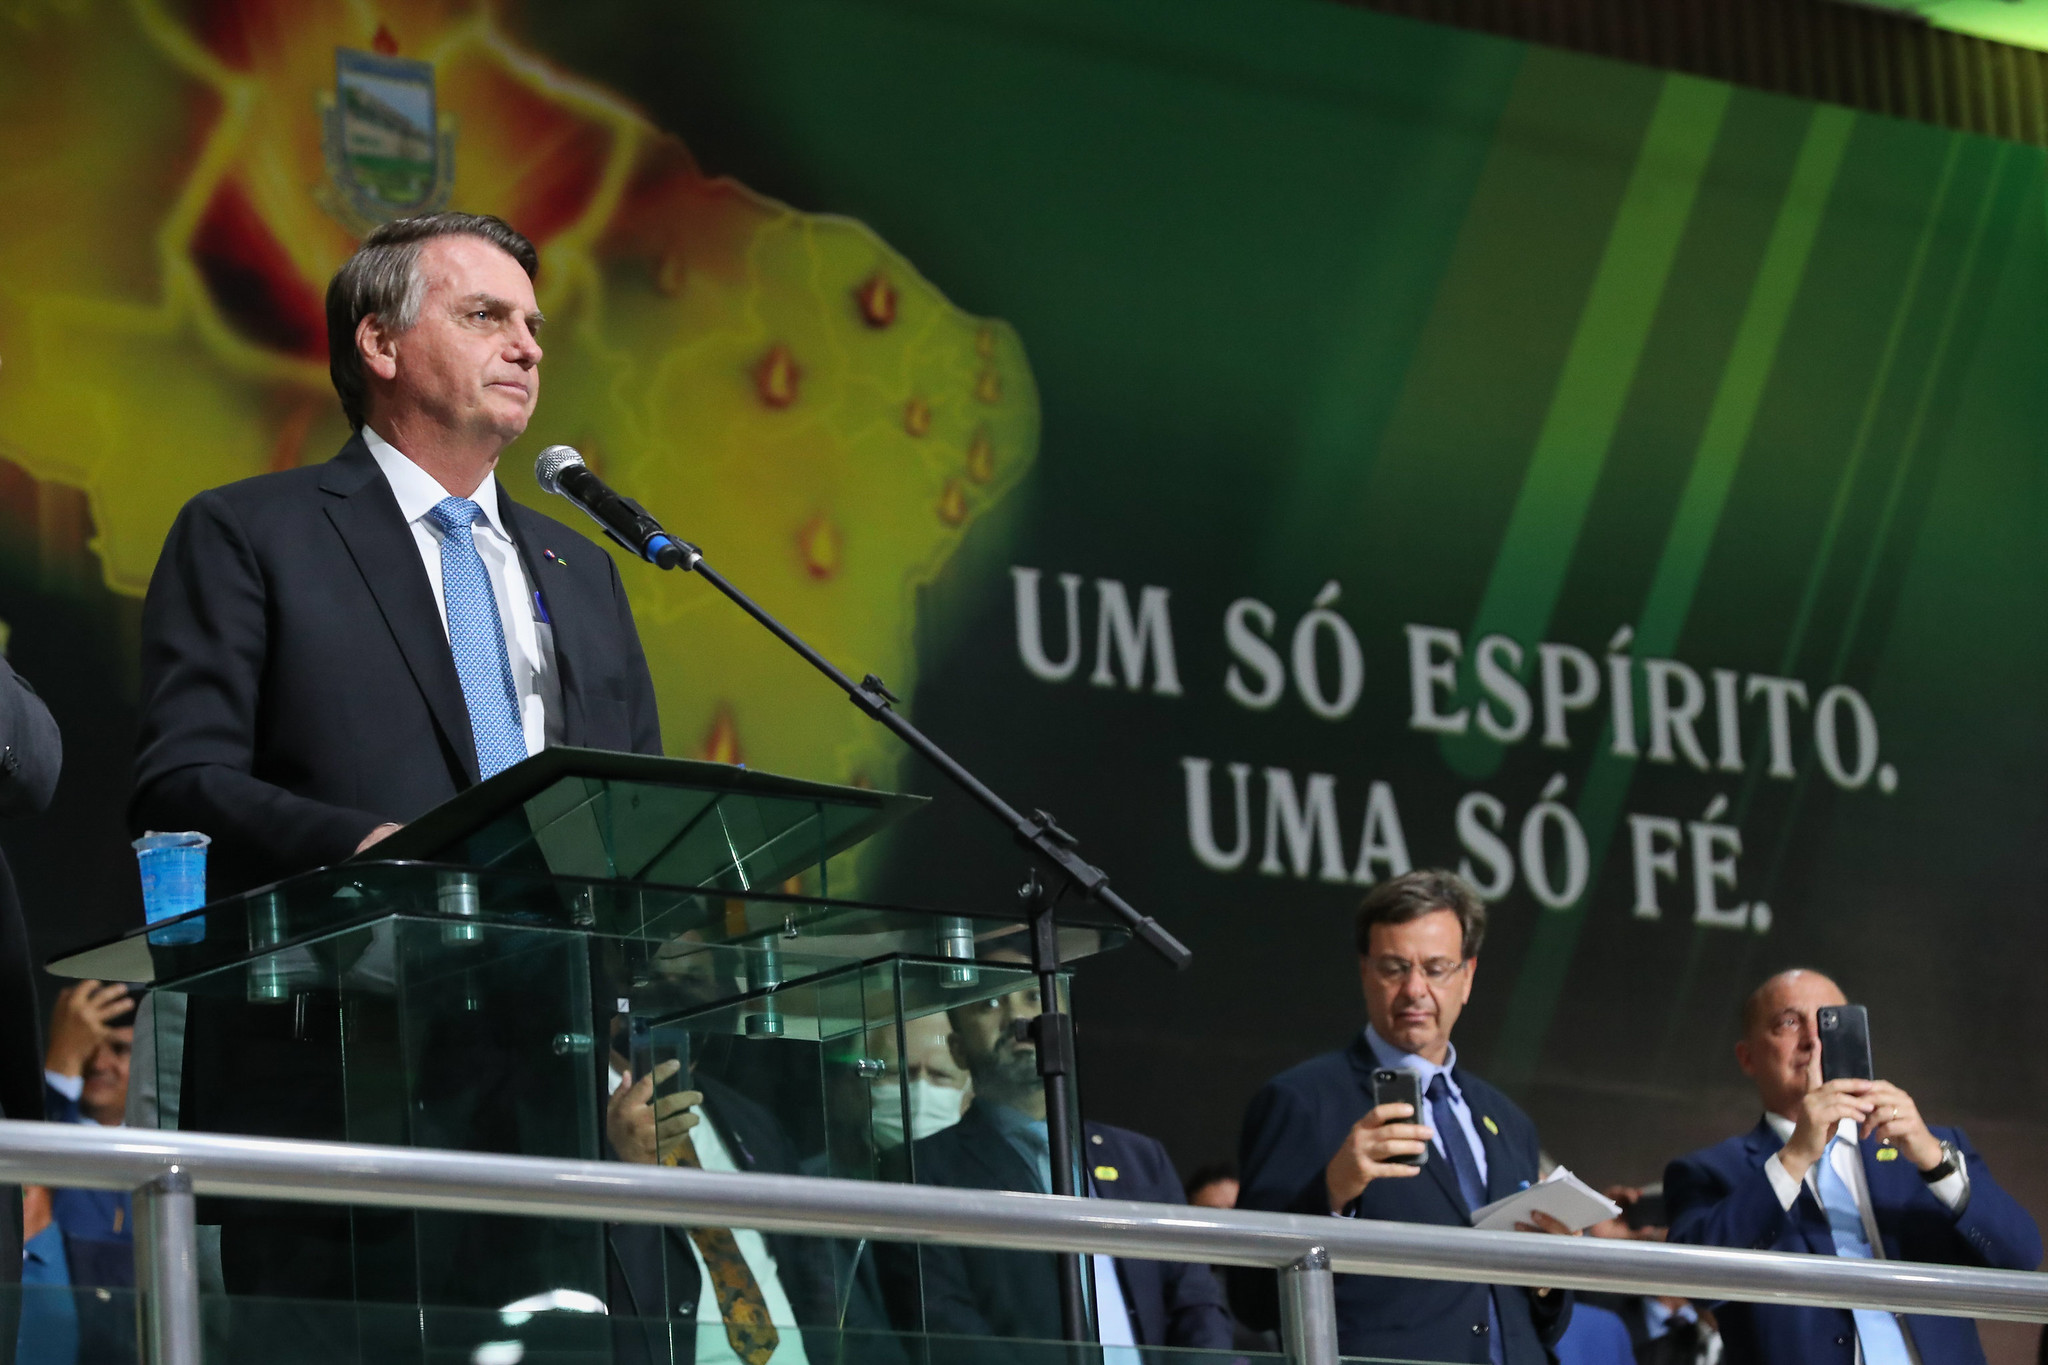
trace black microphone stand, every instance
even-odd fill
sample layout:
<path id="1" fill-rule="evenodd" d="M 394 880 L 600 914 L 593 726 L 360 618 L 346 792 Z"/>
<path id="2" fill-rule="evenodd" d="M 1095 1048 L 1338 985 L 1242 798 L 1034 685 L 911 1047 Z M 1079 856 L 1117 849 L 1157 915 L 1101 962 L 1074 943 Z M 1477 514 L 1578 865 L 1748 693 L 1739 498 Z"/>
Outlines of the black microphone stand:
<path id="1" fill-rule="evenodd" d="M 1045 1094 L 1052 1193 L 1071 1197 L 1077 1195 L 1072 1082 L 1073 1025 L 1060 997 L 1056 901 L 1070 888 L 1109 908 L 1149 947 L 1179 971 L 1191 963 L 1191 952 L 1153 919 L 1139 912 L 1109 887 L 1107 875 L 1076 854 L 1077 840 L 1041 809 L 1025 817 L 891 707 L 900 700 L 871 672 L 858 684 L 710 566 L 696 546 L 667 535 L 679 554 L 670 555 L 664 545 L 660 565 L 698 574 L 843 691 L 858 708 L 891 731 L 1011 830 L 1016 840 L 1059 875 L 1059 887 L 1049 891 L 1031 865 L 1018 894 L 1030 926 L 1032 966 L 1039 983 L 1041 1014 L 1028 1022 Z M 1089 1340 L 1082 1259 L 1078 1253 L 1059 1253 L 1058 1262 L 1063 1325 L 1069 1341 Z"/>

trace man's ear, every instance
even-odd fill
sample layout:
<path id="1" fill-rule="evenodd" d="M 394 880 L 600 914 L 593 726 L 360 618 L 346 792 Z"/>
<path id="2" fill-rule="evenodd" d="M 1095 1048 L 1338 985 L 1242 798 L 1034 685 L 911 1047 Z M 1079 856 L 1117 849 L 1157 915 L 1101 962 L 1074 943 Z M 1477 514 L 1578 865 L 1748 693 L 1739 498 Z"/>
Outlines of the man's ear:
<path id="1" fill-rule="evenodd" d="M 1475 954 L 1466 960 L 1464 974 L 1464 990 L 1461 1004 L 1469 1003 L 1477 968 L 1477 958 Z"/>
<path id="2" fill-rule="evenodd" d="M 964 1072 L 971 1070 L 963 1045 L 963 1034 L 957 1030 L 947 1035 L 948 1050 L 955 1064 Z"/>
<path id="3" fill-rule="evenodd" d="M 1739 1067 L 1746 1076 L 1754 1076 L 1754 1062 L 1747 1039 L 1736 1041 L 1734 1048 L 1734 1052 Z"/>
<path id="4" fill-rule="evenodd" d="M 356 347 L 363 364 L 368 373 L 388 383 L 395 378 L 397 368 L 395 336 L 385 328 L 379 315 L 369 314 L 359 321 L 355 334 Z"/>

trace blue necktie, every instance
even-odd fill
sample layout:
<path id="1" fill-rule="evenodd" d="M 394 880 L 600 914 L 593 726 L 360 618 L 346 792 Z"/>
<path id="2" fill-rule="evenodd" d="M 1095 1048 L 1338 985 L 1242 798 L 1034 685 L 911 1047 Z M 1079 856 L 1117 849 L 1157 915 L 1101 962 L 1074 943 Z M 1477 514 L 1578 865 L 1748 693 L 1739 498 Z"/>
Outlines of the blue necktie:
<path id="1" fill-rule="evenodd" d="M 1484 1184 L 1464 1129 L 1455 1116 L 1445 1075 L 1440 1070 L 1431 1079 L 1427 1092 L 1430 1110 L 1430 1122 L 1443 1152 L 1448 1156 L 1469 1211 L 1476 1211 L 1486 1203 Z M 1504 1352 L 1499 1316 L 1493 1292 L 1489 1287 L 1488 1298 L 1489 1356 L 1494 1365 L 1503 1365 Z"/>
<path id="2" fill-rule="evenodd" d="M 441 547 L 442 578 L 450 645 L 470 718 L 480 775 L 485 779 L 528 756 L 503 628 L 491 581 L 474 542 L 472 524 L 482 514 L 479 505 L 467 499 L 446 497 L 426 514 L 443 532 Z"/>
<path id="3" fill-rule="evenodd" d="M 1819 1164 L 1817 1186 L 1838 1256 L 1873 1260 L 1873 1252 L 1852 1192 L 1837 1170 L 1833 1160 L 1837 1147 L 1845 1147 L 1852 1158 L 1860 1161 L 1860 1152 L 1838 1136 L 1831 1140 Z M 1910 1365 L 1911 1358 L 1897 1320 L 1891 1313 L 1878 1310 L 1853 1310 L 1853 1314 L 1861 1346 L 1864 1365 Z"/>

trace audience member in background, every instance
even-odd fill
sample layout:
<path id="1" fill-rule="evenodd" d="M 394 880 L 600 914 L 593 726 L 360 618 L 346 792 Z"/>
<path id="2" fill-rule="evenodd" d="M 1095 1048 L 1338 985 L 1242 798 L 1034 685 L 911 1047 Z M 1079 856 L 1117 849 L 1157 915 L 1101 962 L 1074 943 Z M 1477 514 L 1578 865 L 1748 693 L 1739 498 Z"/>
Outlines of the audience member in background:
<path id="1" fill-rule="evenodd" d="M 904 1051 L 899 1058 L 894 1027 L 877 1030 L 875 1053 L 888 1069 L 870 1084 L 870 1111 L 876 1145 L 883 1150 L 901 1148 L 906 1142 L 926 1138 L 958 1122 L 965 1111 L 971 1080 L 952 1052 L 952 1025 L 944 1013 L 932 1013 L 904 1023 Z M 906 1099 L 909 1116 L 909 1131 L 904 1132 Z"/>
<path id="2" fill-rule="evenodd" d="M 1391 879 L 1368 893 L 1357 915 L 1356 945 L 1369 1025 L 1345 1048 L 1307 1061 L 1271 1081 L 1254 1098 L 1243 1121 L 1240 1207 L 1323 1216 L 1333 1215 L 1467 1227 L 1473 1211 L 1538 1179 L 1539 1145 L 1534 1124 L 1505 1095 L 1459 1065 L 1451 1033 L 1471 994 L 1485 925 L 1485 906 L 1469 883 L 1449 872 L 1424 870 Z M 1571 1295 L 1562 1291 L 1339 1274 L 1336 1279 L 1339 1349 L 1346 1356 L 1541 1365 L 1568 1324 Z M 1255 1328 L 1277 1325 L 1276 1276 L 1232 1270 L 1232 1306 Z M 1413 1070 L 1422 1083 L 1426 1116 L 1399 1102 L 1376 1107 L 1371 1077 L 1380 1068 Z M 1543 1226 L 1524 1230 L 1565 1233 L 1564 1225 L 1539 1214 Z M 1420 1168 L 1400 1162 L 1426 1150 L 1429 1159 Z"/>
<path id="3" fill-rule="evenodd" d="M 1192 1206 L 1225 1209 L 1236 1208 L 1240 1186 L 1234 1162 L 1216 1162 L 1199 1168 L 1187 1178 L 1183 1186 L 1187 1201 Z"/>
<path id="4" fill-rule="evenodd" d="M 974 1101 L 960 1122 L 913 1145 L 913 1163 L 919 1183 L 972 1189 L 1051 1192 L 1051 1170 L 1046 1108 L 1034 1043 L 1015 1028 L 1042 1012 L 1035 985 L 950 1011 L 954 1057 L 972 1078 Z M 919 1249 L 926 1331 L 951 1335 L 1051 1340 L 1063 1337 L 1056 1259 L 1046 1254 L 932 1245 Z M 1099 1339 L 1103 1346 L 1228 1349 L 1233 1338 L 1220 1287 L 1206 1265 L 1093 1257 L 1087 1262 L 1095 1288 Z M 1164 1148 L 1156 1140 L 1104 1124 L 1086 1123 L 1081 1155 L 1082 1177 L 1092 1197 L 1183 1203 L 1181 1185 Z"/>
<path id="5" fill-rule="evenodd" d="M 114 1127 L 122 1125 L 128 1091 L 133 1037 L 134 997 L 126 983 L 83 980 L 58 993 L 52 1012 L 44 1073 L 45 1116 L 53 1122 Z M 131 1196 L 127 1191 L 59 1188 L 51 1192 L 51 1214 L 63 1238 L 71 1285 L 130 1289 L 135 1285 Z"/>
<path id="6" fill-rule="evenodd" d="M 832 1329 L 841 1321 L 834 1293 L 831 1243 L 824 1239 L 738 1229 L 620 1224 L 609 1227 L 614 1354 L 620 1365 L 686 1365 L 693 1361 L 796 1365 L 836 1358 L 835 1343 L 793 1328 Z M 730 1087 L 700 1073 L 678 1078 L 681 1062 L 662 1061 L 649 1077 L 631 1077 L 628 1060 L 614 1051 L 611 1060 L 614 1083 L 607 1108 L 607 1137 L 619 1160 L 729 1172 L 798 1173 L 798 1155 L 773 1113 Z M 687 1328 L 674 1335 L 673 1358 L 665 1320 L 674 1318 Z"/>
<path id="7" fill-rule="evenodd" d="M 1676 1297 L 1593 1294 L 1581 1293 L 1574 1317 L 1574 1332 L 1589 1306 L 1609 1310 L 1619 1317 L 1627 1333 L 1635 1365 L 1717 1365 L 1723 1353 L 1712 1312 L 1704 1312 L 1685 1299 Z M 1668 1230 L 1661 1222 L 1662 1198 L 1661 1186 L 1648 1187 L 1613 1186 L 1603 1191 L 1623 1207 L 1623 1215 L 1590 1226 L 1587 1235 L 1620 1240 L 1666 1241 Z"/>
<path id="8" fill-rule="evenodd" d="M 41 1085 L 38 1075 L 38 1014 L 34 973 L 23 917 L 4 853 L 0 853 L 0 1118 L 33 1119 L 42 1113 Z M 53 795 L 62 761 L 61 736 L 46 706 L 0 654 L 0 817 L 35 815 L 46 809 Z M 16 1187 L 0 1184 L 0 1285 L 16 1283 L 22 1271 L 21 1209 Z M 5 1331 L 10 1317 L 4 1295 L 0 1295 L 0 1331 Z"/>
<path id="9" fill-rule="evenodd" d="M 1794 969 L 1768 979 L 1745 1001 L 1735 1059 L 1757 1088 L 1765 1113 L 1752 1131 L 1670 1163 L 1664 1181 L 1672 1242 L 2032 1271 L 2042 1260 L 2042 1241 L 2032 1218 L 2001 1188 L 1959 1129 L 1929 1129 L 1910 1094 L 1886 1081 L 1841 1079 L 1822 1084 L 1816 1010 L 1846 1002 L 1838 985 L 1818 972 Z M 1986 1358 L 1970 1319 L 1811 1307 L 1728 1303 L 1717 1312 L 1729 1365 L 1908 1365 L 1980 1365 Z"/>
<path id="10" fill-rule="evenodd" d="M 122 1125 L 129 1086 L 132 1047 L 134 996 L 127 984 L 84 980 L 60 992 L 53 1006 L 44 1071 L 45 1116 L 51 1122 L 114 1127 Z M 74 1289 L 131 1290 L 136 1286 L 131 1197 L 127 1191 L 55 1188 L 48 1192 L 49 1231 L 60 1242 L 63 1280 Z M 71 1318 L 77 1365 L 108 1365 L 135 1360 L 134 1313 L 131 1299 L 73 1293 Z M 58 1273 L 55 1257 L 39 1268 L 46 1277 Z"/>

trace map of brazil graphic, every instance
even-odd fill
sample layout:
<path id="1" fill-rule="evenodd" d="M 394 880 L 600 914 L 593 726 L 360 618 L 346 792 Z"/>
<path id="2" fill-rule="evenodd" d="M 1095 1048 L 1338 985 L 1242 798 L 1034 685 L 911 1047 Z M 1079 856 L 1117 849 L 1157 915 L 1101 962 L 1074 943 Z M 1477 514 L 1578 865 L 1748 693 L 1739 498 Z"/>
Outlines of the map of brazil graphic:
<path id="1" fill-rule="evenodd" d="M 610 91 L 525 49 L 489 5 L 228 0 L 183 6 L 25 0 L 0 6 L 0 63 L 29 77 L 0 92 L 0 202 L 39 207 L 0 216 L 0 456 L 37 482 L 84 493 L 106 588 L 139 598 L 176 510 L 201 488 L 330 457 L 347 435 L 327 374 L 322 298 L 326 281 L 375 221 L 445 207 L 504 216 L 540 247 L 539 300 L 550 319 L 541 403 L 531 431 L 505 455 L 499 475 L 512 495 L 597 534 L 572 507 L 544 497 L 526 471 L 542 444 L 571 443 L 828 655 L 912 695 L 916 598 L 976 522 L 1012 489 L 1037 456 L 1038 397 L 1019 337 L 1003 322 L 968 316 L 861 222 L 799 211 L 702 170 L 685 143 Z M 897 780 L 898 749 L 852 708 L 834 705 L 800 663 L 752 638 L 758 628 L 692 578 L 624 569 L 656 682 L 668 751 L 883 787 Z"/>

